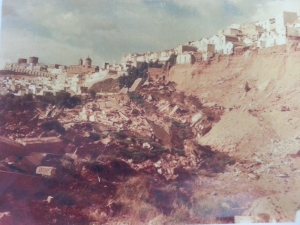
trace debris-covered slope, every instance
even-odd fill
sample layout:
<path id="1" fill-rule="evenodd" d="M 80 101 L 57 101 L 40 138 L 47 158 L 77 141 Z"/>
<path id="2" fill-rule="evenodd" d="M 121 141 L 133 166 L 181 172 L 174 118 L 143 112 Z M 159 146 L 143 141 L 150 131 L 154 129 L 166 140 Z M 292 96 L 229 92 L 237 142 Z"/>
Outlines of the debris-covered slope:
<path id="1" fill-rule="evenodd" d="M 0 140 L 0 177 L 7 182 L 0 182 L 0 222 L 7 224 L 110 224 L 122 222 L 132 224 L 224 223 L 245 220 L 259 222 L 282 221 L 292 221 L 298 207 L 296 197 L 299 192 L 300 148 L 298 122 L 298 90 L 297 63 L 300 56 L 299 52 L 286 53 L 284 46 L 246 53 L 242 56 L 217 56 L 208 63 L 189 66 L 175 65 L 171 70 L 165 82 L 159 75 L 135 80 L 130 88 L 124 86 L 119 93 L 109 93 L 81 98 L 81 103 L 73 108 L 41 104 L 33 105 L 39 99 L 32 99 L 18 109 L 10 107 L 10 98 L 6 98 L 5 107 L 1 107 Z M 105 87 L 105 82 L 97 84 L 100 89 Z M 117 81 L 106 81 L 116 87 Z"/>
<path id="2" fill-rule="evenodd" d="M 249 187 L 255 189 L 264 195 L 282 198 L 282 194 L 293 190 L 299 185 L 298 172 L 300 168 L 298 159 L 300 146 L 299 138 L 299 84 L 299 69 L 300 51 L 291 51 L 284 46 L 277 47 L 247 52 L 242 56 L 216 56 L 211 62 L 184 66 L 174 66 L 170 72 L 168 79 L 177 83 L 177 89 L 186 93 L 193 93 L 200 99 L 204 106 L 217 104 L 224 106 L 224 112 L 219 122 L 214 125 L 208 134 L 198 137 L 198 143 L 211 146 L 234 157 L 248 161 L 251 166 L 244 162 L 234 168 L 237 178 L 226 182 L 246 183 L 245 176 L 256 180 L 247 183 Z M 294 219 L 290 215 L 295 215 L 295 211 L 291 212 L 294 203 L 291 199 L 286 201 L 277 201 L 273 207 L 282 209 L 277 212 L 273 211 L 274 219 L 278 221 L 290 221 Z M 264 213 L 262 207 L 258 210 L 254 206 L 244 214 L 256 215 L 260 213 Z M 284 207 L 283 202 L 292 207 Z"/>

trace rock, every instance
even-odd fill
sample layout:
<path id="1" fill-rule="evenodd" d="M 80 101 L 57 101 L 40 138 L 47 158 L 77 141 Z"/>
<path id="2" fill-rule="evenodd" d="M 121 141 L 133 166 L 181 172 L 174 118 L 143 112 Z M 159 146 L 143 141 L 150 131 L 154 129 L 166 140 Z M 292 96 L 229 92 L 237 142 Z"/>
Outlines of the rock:
<path id="1" fill-rule="evenodd" d="M 0 224 L 3 225 L 1 224 L 6 225 L 13 225 L 13 222 L 10 212 L 2 212 L 4 213 L 0 213 Z"/>
<path id="2" fill-rule="evenodd" d="M 146 143 L 143 143 L 142 147 L 144 148 L 148 148 L 148 150 L 151 146 L 148 142 L 144 142 Z"/>
<path id="3" fill-rule="evenodd" d="M 290 111 L 290 108 L 286 106 L 282 106 L 281 109 L 281 111 L 284 111 L 282 112 L 286 111 Z"/>
<path id="4" fill-rule="evenodd" d="M 247 92 L 251 90 L 251 88 L 249 86 L 248 82 L 246 82 L 244 88 L 245 92 Z"/>
<path id="5" fill-rule="evenodd" d="M 162 174 L 162 169 L 160 168 L 156 170 L 158 171 L 157 172 L 160 174 Z"/>
<path id="6" fill-rule="evenodd" d="M 153 165 L 157 168 L 161 167 L 161 161 L 160 160 L 155 163 Z"/>
<path id="7" fill-rule="evenodd" d="M 123 87 L 119 92 L 118 94 L 127 94 L 127 93 L 129 89 L 125 87 Z"/>
<path id="8" fill-rule="evenodd" d="M 134 108 L 133 110 L 132 108 L 131 114 L 135 116 L 136 116 L 140 115 L 140 111 Z"/>
<path id="9" fill-rule="evenodd" d="M 96 121 L 95 116 L 94 114 L 89 116 L 89 121 L 91 122 L 95 122 Z"/>
<path id="10" fill-rule="evenodd" d="M 253 179 L 257 179 L 258 178 L 257 175 L 253 174 L 254 173 L 249 173 L 248 176 L 249 177 Z"/>
<path id="11" fill-rule="evenodd" d="M 52 196 L 48 196 L 46 201 L 49 203 L 50 203 L 53 198 Z"/>
<path id="12" fill-rule="evenodd" d="M 175 106 L 174 107 L 170 113 L 169 116 L 175 115 L 174 114 L 179 107 L 177 105 Z"/>
<path id="13" fill-rule="evenodd" d="M 56 171 L 56 168 L 52 167 L 44 166 L 38 166 L 36 169 L 36 174 L 41 174 L 39 175 L 47 176 L 51 177 L 55 175 Z"/>
<path id="14" fill-rule="evenodd" d="M 199 113 L 194 114 L 191 119 L 191 126 L 195 126 L 193 125 L 198 122 L 202 117 L 202 113 L 201 112 L 197 112 Z"/>
<path id="15" fill-rule="evenodd" d="M 156 138 L 161 139 L 165 144 L 169 144 L 171 141 L 171 136 L 169 130 L 167 130 L 163 127 L 149 120 L 146 121 L 150 124 L 150 125 L 153 130 L 153 132 Z"/>

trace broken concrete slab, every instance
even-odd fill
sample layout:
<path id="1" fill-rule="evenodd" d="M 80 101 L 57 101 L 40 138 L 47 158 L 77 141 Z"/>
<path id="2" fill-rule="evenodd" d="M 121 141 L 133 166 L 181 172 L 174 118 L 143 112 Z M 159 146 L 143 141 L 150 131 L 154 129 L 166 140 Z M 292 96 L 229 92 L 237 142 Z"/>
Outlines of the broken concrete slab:
<path id="1" fill-rule="evenodd" d="M 61 153 L 63 150 L 63 143 L 61 139 L 57 137 L 40 137 L 38 138 L 23 138 L 15 139 L 17 140 L 15 141 L 24 146 L 23 149 L 24 153 L 27 154 L 34 152 L 54 153 Z"/>
<path id="2" fill-rule="evenodd" d="M 36 169 L 36 174 L 39 174 L 44 176 L 48 176 L 50 177 L 55 176 L 56 172 L 56 168 L 55 167 L 43 166 L 38 166 Z"/>
<path id="3" fill-rule="evenodd" d="M 158 126 L 155 122 L 148 120 L 147 121 L 150 125 L 156 138 L 161 139 L 165 144 L 169 144 L 171 141 L 171 136 L 169 130 L 167 130 L 163 127 L 159 125 Z"/>
<path id="4" fill-rule="evenodd" d="M 129 89 L 128 91 L 131 92 L 137 91 L 141 86 L 142 84 L 142 78 L 138 78 L 138 80 L 137 78 Z"/>
<path id="5" fill-rule="evenodd" d="M 169 116 L 175 115 L 174 114 L 179 107 L 177 105 L 175 106 L 174 107 L 172 110 L 169 114 Z"/>
<path id="6" fill-rule="evenodd" d="M 202 117 L 202 113 L 201 112 L 197 112 L 199 113 L 194 114 L 191 119 L 191 126 L 194 126 L 196 122 L 197 123 Z"/>
<path id="7" fill-rule="evenodd" d="M 129 90 L 129 88 L 124 87 L 117 93 L 120 94 L 127 94 L 127 93 Z"/>
<path id="8" fill-rule="evenodd" d="M 0 213 L 0 224 L 7 225 L 11 225 L 15 224 L 13 222 L 13 220 L 11 216 L 10 212 L 4 212 Z"/>

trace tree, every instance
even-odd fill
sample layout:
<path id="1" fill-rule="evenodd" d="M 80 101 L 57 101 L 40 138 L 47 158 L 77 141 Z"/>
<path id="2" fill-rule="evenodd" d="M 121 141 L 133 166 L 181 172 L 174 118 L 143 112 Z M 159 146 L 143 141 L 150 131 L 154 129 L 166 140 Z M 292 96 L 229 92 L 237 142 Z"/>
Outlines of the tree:
<path id="1" fill-rule="evenodd" d="M 70 102 L 68 102 L 71 96 L 71 94 L 70 93 L 65 91 L 60 91 L 62 92 L 58 92 L 55 97 L 55 104 L 60 107 L 64 106 L 67 107 L 68 107 L 68 103 Z"/>
<path id="2" fill-rule="evenodd" d="M 170 66 L 171 67 L 176 64 L 176 60 L 177 56 L 178 55 L 172 54 L 171 55 L 167 62 L 169 62 Z"/>
<path id="3" fill-rule="evenodd" d="M 89 95 L 94 99 L 96 96 L 96 91 L 92 89 L 90 90 L 89 91 Z"/>
<path id="4" fill-rule="evenodd" d="M 68 108 L 73 108 L 77 105 L 80 105 L 81 103 L 81 98 L 78 96 L 72 96 L 69 100 Z"/>

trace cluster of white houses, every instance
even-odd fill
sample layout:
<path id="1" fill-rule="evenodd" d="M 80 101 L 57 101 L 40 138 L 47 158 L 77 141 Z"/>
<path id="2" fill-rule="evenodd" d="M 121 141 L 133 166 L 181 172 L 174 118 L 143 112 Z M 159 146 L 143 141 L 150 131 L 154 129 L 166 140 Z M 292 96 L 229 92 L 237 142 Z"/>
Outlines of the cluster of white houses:
<path id="1" fill-rule="evenodd" d="M 98 81 L 102 80 L 105 76 L 114 74 L 119 75 L 123 75 L 127 73 L 127 68 L 131 66 L 137 66 L 144 62 L 157 62 L 160 64 L 164 64 L 169 60 L 172 55 L 176 55 L 176 64 L 189 64 L 198 61 L 207 61 L 216 54 L 222 54 L 226 55 L 235 54 L 242 54 L 246 49 L 266 48 L 278 45 L 282 45 L 286 44 L 288 39 L 300 39 L 300 21 L 296 13 L 292 12 L 283 12 L 274 18 L 263 21 L 243 23 L 244 24 L 232 24 L 225 29 L 219 30 L 217 34 L 210 37 L 182 44 L 172 49 L 159 52 L 148 52 L 140 54 L 136 53 L 128 54 L 124 54 L 122 60 L 121 64 L 112 64 L 104 63 L 102 68 L 92 65 L 92 60 L 88 57 L 84 60 L 80 59 L 76 65 L 65 66 L 56 64 L 50 65 L 39 63 L 37 57 L 29 57 L 29 59 L 20 58 L 17 63 L 7 63 L 4 70 L 9 70 L 23 74 L 35 75 L 36 76 L 21 79 L 3 78 L 0 79 L 0 92 L 12 92 L 18 95 L 21 95 L 26 93 L 43 94 L 47 92 L 55 92 L 63 90 L 71 91 L 76 94 L 81 94 L 83 90 Z"/>
<path id="2" fill-rule="evenodd" d="M 249 22 L 241 24 L 232 24 L 225 29 L 219 30 L 217 34 L 208 38 L 204 38 L 181 45 L 173 49 L 159 52 L 149 52 L 140 54 L 136 53 L 130 54 L 124 54 L 122 60 L 122 64 L 129 64 L 137 66 L 140 63 L 145 62 L 156 61 L 163 63 L 167 61 L 172 54 L 177 55 L 176 62 L 178 64 L 194 63 L 197 60 L 205 61 L 217 54 L 223 54 L 227 55 L 236 54 L 240 54 L 247 49 L 266 48 L 278 45 L 282 45 L 286 44 L 288 38 L 300 38 L 300 21 L 296 12 L 282 12 L 274 18 L 263 21 L 253 22 Z"/>
<path id="3" fill-rule="evenodd" d="M 73 94 L 81 94 L 86 93 L 88 88 L 97 81 L 102 80 L 108 75 L 104 73 L 99 72 L 91 74 L 81 74 L 67 75 L 65 72 L 56 77 L 36 76 L 0 76 L 0 95 L 3 95 L 9 93 L 19 96 L 26 94 L 44 95 L 48 93 L 54 95 L 58 92 L 63 91 L 67 91 Z"/>
<path id="4" fill-rule="evenodd" d="M 29 59 L 21 58 L 15 63 L 6 63 L 4 70 L 12 71 L 21 74 L 27 74 L 32 76 L 14 77 L 16 78 L 8 77 L 0 77 L 0 94 L 4 94 L 10 92 L 16 95 L 22 95 L 30 93 L 38 95 L 42 95 L 50 92 L 54 95 L 60 91 L 68 91 L 75 94 L 82 94 L 94 83 L 103 79 L 108 75 L 122 75 L 126 72 L 126 68 L 123 68 L 122 65 L 105 63 L 102 68 L 92 65 L 92 61 L 88 56 L 84 61 L 80 58 L 77 65 L 63 66 L 65 65 L 52 64 L 48 65 L 38 62 L 38 57 L 29 57 Z"/>

